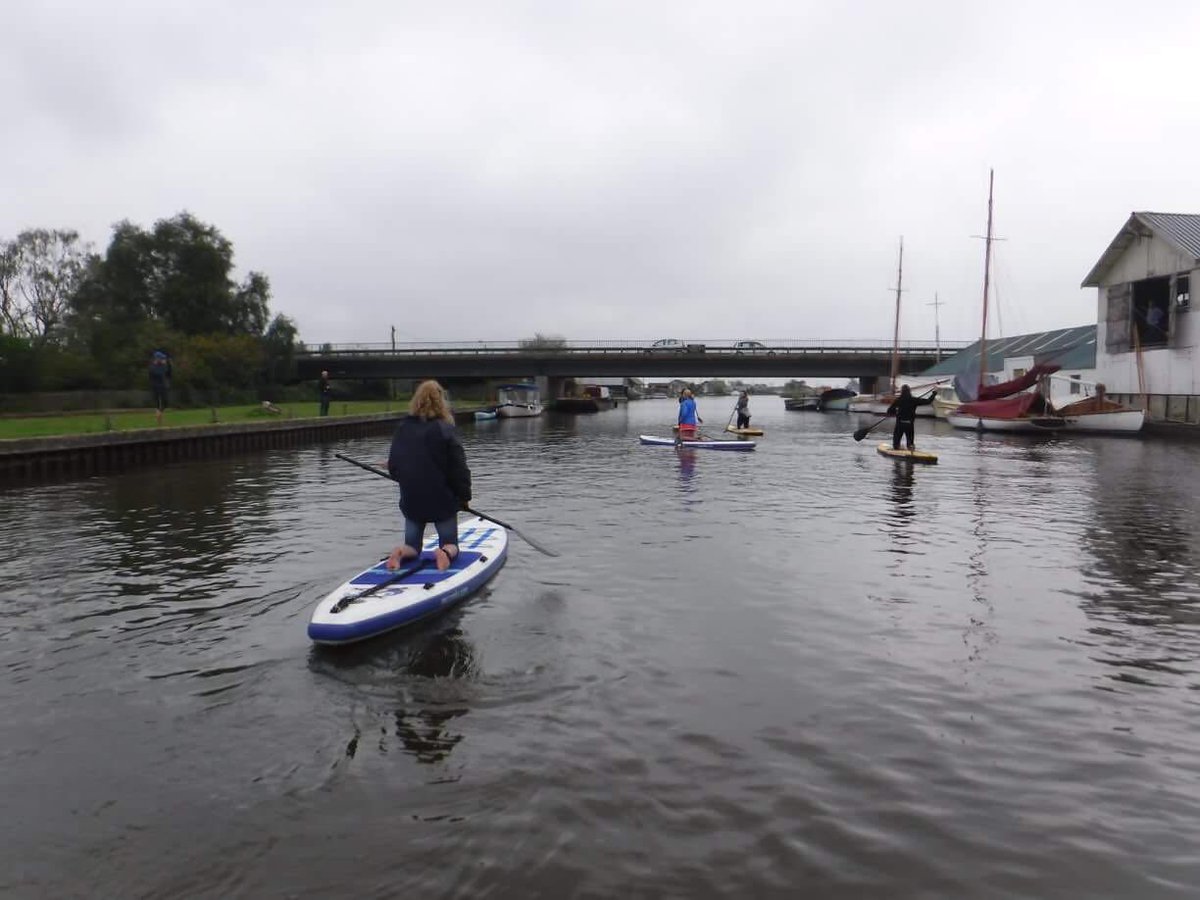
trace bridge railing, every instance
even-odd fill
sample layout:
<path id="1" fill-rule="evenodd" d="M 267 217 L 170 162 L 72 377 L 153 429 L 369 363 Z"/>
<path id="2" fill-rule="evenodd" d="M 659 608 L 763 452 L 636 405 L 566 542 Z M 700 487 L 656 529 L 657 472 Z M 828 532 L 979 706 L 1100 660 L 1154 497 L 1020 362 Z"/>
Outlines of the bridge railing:
<path id="1" fill-rule="evenodd" d="M 621 340 L 557 341 L 553 343 L 534 343 L 525 341 L 425 342 L 396 342 L 303 344 L 299 354 L 307 356 L 351 355 L 423 355 L 553 353 L 563 352 L 584 354 L 705 353 L 734 355 L 851 353 L 889 355 L 893 349 L 889 340 L 830 339 L 826 340 L 775 340 L 756 347 L 738 347 L 733 340 L 682 340 L 667 347 L 650 340 Z M 969 346 L 971 341 L 903 341 L 898 345 L 901 353 L 934 353 L 939 349 L 945 353 L 952 353 Z"/>

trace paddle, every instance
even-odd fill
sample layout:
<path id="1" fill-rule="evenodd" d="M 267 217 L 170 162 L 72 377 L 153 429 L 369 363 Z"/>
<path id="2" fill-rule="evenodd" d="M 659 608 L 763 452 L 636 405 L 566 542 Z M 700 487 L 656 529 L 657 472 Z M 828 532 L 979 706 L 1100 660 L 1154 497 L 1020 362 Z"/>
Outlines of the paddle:
<path id="1" fill-rule="evenodd" d="M 358 601 L 395 582 L 416 572 L 425 566 L 429 561 L 419 556 L 407 566 L 402 565 L 395 570 L 394 574 L 382 581 L 356 594 L 343 597 L 336 602 L 330 609 L 330 613 L 339 613 L 352 603 Z"/>
<path id="2" fill-rule="evenodd" d="M 853 435 L 855 442 L 861 442 L 869 432 L 884 422 L 888 420 L 889 416 L 885 416 L 870 426 L 856 430 Z M 936 393 L 937 387 L 932 391 L 926 392 L 930 395 Z"/>
<path id="3" fill-rule="evenodd" d="M 854 432 L 853 437 L 856 442 L 861 442 L 866 436 L 871 431 L 890 418 L 886 416 L 870 426 L 858 429 Z"/>
<path id="4" fill-rule="evenodd" d="M 558 553 L 542 545 L 510 524 L 479 512 L 469 506 L 464 508 L 465 511 L 479 518 L 493 523 L 515 534 L 537 551 L 551 557 L 558 557 Z M 339 452 L 334 452 L 336 457 L 389 480 L 394 480 L 389 472 L 347 456 Z"/>

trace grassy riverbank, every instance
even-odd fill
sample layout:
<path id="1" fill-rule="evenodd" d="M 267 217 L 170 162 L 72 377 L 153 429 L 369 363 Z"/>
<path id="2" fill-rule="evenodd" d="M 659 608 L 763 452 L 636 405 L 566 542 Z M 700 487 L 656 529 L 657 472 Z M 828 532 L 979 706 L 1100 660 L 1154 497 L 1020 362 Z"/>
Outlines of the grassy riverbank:
<path id="1" fill-rule="evenodd" d="M 104 412 L 0 418 L 0 440 L 125 431 L 158 427 L 153 409 L 115 410 Z M 319 413 L 318 403 L 284 403 L 276 405 L 277 413 L 264 410 L 261 405 L 250 405 L 192 409 L 170 409 L 164 414 L 162 427 L 203 425 L 215 423 L 247 423 L 255 421 L 317 417 Z M 330 416 L 359 415 L 407 410 L 407 400 L 382 401 L 336 401 L 330 405 Z"/>

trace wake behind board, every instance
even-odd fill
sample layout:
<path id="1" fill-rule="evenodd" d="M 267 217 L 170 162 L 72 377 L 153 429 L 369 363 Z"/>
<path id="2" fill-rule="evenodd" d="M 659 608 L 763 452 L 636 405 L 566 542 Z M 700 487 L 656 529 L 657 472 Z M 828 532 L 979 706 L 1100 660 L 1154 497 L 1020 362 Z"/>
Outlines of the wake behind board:
<path id="1" fill-rule="evenodd" d="M 418 622 L 449 608 L 478 590 L 494 576 L 505 561 L 507 552 L 507 533 L 505 529 L 483 519 L 472 518 L 459 523 L 459 553 L 447 570 L 439 572 L 433 559 L 438 540 L 435 535 L 426 541 L 418 560 L 407 560 L 397 571 L 388 571 L 385 559 L 361 572 L 335 589 L 318 603 L 312 614 L 308 629 L 309 638 L 318 644 L 344 644 L 365 639 Z"/>
<path id="2" fill-rule="evenodd" d="M 738 451 L 750 451 L 755 449 L 756 442 L 750 441 L 730 439 L 728 440 L 689 440 L 678 443 L 680 447 L 691 449 L 704 449 Z M 639 435 L 640 442 L 645 445 L 676 447 L 676 438 L 659 437 L 648 435 Z"/>
<path id="3" fill-rule="evenodd" d="M 738 428 L 734 426 L 727 426 L 725 431 L 731 433 L 744 436 L 763 436 L 765 433 L 763 429 L 751 428 Z"/>
<path id="4" fill-rule="evenodd" d="M 879 443 L 876 451 L 883 456 L 918 463 L 935 464 L 939 461 L 936 454 L 918 450 L 895 449 L 888 443 Z"/>

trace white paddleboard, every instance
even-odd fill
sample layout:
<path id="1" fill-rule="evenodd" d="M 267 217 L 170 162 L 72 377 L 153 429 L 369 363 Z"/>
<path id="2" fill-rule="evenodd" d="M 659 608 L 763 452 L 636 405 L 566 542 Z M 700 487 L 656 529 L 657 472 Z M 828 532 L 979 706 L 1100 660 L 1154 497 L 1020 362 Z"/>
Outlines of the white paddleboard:
<path id="1" fill-rule="evenodd" d="M 365 639 L 415 623 L 447 609 L 474 593 L 495 575 L 506 559 L 508 538 L 505 529 L 486 520 L 473 517 L 459 523 L 459 554 L 446 571 L 438 571 L 434 559 L 437 539 L 435 534 L 427 540 L 417 561 L 407 560 L 397 571 L 390 571 L 383 560 L 354 576 L 320 601 L 312 614 L 308 629 L 309 638 L 319 644 L 344 644 Z"/>
<path id="2" fill-rule="evenodd" d="M 744 440 L 732 439 L 728 440 L 692 440 L 680 442 L 679 446 L 683 448 L 741 451 L 750 451 L 755 449 L 757 442 Z M 677 442 L 675 438 L 658 437 L 649 435 L 640 435 L 640 442 L 645 445 L 664 446 L 676 446 Z"/>

